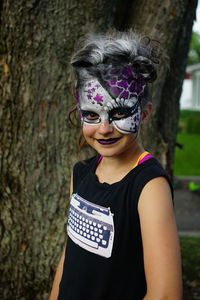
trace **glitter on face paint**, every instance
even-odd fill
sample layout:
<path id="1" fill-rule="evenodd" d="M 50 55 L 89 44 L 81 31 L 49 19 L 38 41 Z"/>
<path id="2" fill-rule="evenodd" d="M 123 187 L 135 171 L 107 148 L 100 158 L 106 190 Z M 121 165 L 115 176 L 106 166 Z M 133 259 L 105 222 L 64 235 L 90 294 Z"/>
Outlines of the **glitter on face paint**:
<path id="1" fill-rule="evenodd" d="M 127 81 L 123 80 L 119 82 L 118 81 L 118 86 L 121 87 L 126 88 L 124 89 L 128 88 L 128 84 Z"/>

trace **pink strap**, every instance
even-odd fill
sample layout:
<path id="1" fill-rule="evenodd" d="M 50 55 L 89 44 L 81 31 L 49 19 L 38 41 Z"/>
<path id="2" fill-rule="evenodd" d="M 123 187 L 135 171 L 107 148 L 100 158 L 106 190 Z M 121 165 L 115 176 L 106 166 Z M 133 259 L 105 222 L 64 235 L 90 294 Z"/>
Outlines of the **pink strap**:
<path id="1" fill-rule="evenodd" d="M 101 155 L 98 160 L 98 164 L 99 164 L 103 157 L 102 155 Z"/>
<path id="2" fill-rule="evenodd" d="M 150 158 L 154 157 L 150 154 L 148 154 L 142 158 L 138 163 L 138 165 L 141 164 Z"/>

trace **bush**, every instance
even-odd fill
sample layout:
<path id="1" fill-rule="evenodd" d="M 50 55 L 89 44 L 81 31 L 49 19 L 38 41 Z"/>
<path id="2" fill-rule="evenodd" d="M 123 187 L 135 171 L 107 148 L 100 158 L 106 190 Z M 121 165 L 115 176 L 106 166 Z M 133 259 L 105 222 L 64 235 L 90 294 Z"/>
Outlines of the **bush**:
<path id="1" fill-rule="evenodd" d="M 200 116 L 196 114 L 196 115 L 194 114 L 193 116 L 191 115 L 188 117 L 186 125 L 186 132 L 189 134 L 200 134 Z"/>
<path id="2" fill-rule="evenodd" d="M 178 133 L 177 138 L 177 142 L 182 145 L 183 145 L 183 149 L 176 147 L 175 151 L 174 172 L 175 176 L 200 176 L 200 135 L 198 134 L 197 134 Z"/>
<path id="3" fill-rule="evenodd" d="M 200 111 L 182 110 L 180 112 L 178 130 L 179 132 L 191 134 L 200 134 Z"/>

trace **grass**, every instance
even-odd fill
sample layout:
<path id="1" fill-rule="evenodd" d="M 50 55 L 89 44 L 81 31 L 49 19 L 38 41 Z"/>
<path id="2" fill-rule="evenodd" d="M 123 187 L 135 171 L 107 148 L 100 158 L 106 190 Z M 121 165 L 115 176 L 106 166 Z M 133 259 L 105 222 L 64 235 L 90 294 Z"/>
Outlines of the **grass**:
<path id="1" fill-rule="evenodd" d="M 183 149 L 180 149 L 176 146 L 175 155 L 174 172 L 175 176 L 200 176 L 200 134 L 199 134 L 178 133 L 177 138 L 177 142 L 183 145 Z"/>
<path id="2" fill-rule="evenodd" d="M 185 237 L 181 236 L 180 239 L 181 253 L 182 257 L 183 277 L 184 281 L 189 282 L 195 282 L 198 286 L 200 283 L 200 237 Z"/>

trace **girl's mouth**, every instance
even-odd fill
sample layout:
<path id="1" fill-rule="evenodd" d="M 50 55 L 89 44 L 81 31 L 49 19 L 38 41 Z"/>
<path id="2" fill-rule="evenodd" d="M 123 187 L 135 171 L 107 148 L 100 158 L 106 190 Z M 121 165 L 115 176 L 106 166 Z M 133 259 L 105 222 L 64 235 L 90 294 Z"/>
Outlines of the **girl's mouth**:
<path id="1" fill-rule="evenodd" d="M 112 138 L 108 139 L 97 139 L 98 142 L 102 145 L 107 145 L 112 144 L 118 141 L 120 138 Z"/>

